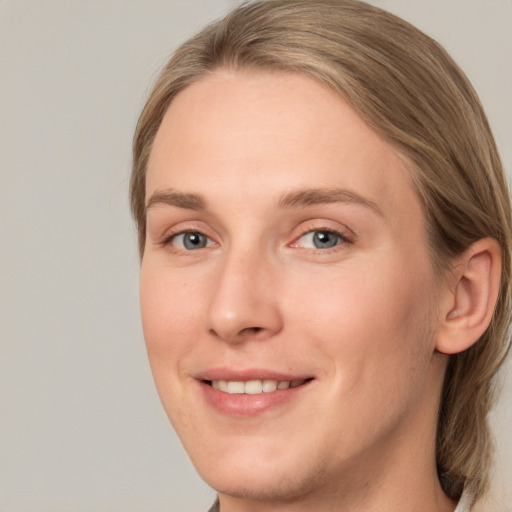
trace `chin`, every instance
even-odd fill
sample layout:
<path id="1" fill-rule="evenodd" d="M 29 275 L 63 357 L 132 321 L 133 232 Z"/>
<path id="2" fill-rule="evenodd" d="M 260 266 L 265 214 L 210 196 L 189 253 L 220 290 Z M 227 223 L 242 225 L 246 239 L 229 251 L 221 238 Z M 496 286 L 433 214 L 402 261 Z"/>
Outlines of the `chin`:
<path id="1" fill-rule="evenodd" d="M 232 471 L 222 472 L 205 478 L 206 483 L 214 489 L 220 494 L 242 499 L 264 502 L 292 502 L 296 500 L 303 499 L 305 495 L 309 494 L 312 488 L 316 487 L 313 482 L 314 478 L 309 478 L 303 475 L 281 472 L 274 472 L 268 468 L 259 473 L 251 470 L 244 473 Z"/>
<path id="2" fill-rule="evenodd" d="M 242 457 L 238 453 L 231 456 L 222 456 L 210 464 L 204 464 L 204 461 L 193 461 L 200 475 L 206 483 L 220 494 L 242 499 L 247 499 L 264 502 L 292 502 L 312 492 L 312 490 L 321 486 L 322 476 L 325 472 L 317 466 L 314 471 L 309 471 L 310 466 L 304 463 L 301 456 L 300 460 L 284 457 L 279 450 L 274 450 L 270 459 L 257 455 Z"/>

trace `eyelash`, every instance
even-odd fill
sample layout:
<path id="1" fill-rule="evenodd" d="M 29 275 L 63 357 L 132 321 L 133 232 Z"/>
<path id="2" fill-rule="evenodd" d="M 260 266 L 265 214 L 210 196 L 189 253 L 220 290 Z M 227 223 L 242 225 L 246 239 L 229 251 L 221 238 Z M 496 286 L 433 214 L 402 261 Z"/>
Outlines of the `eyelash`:
<path id="1" fill-rule="evenodd" d="M 333 229 L 329 227 L 311 227 L 304 230 L 289 246 L 300 248 L 297 242 L 307 235 L 311 234 L 313 237 L 315 233 L 324 233 L 336 236 L 338 240 L 334 246 L 322 248 L 303 248 L 306 250 L 311 250 L 318 251 L 323 253 L 337 250 L 340 246 L 348 244 L 349 245 L 354 243 L 354 239 L 348 236 L 344 233 L 338 230 Z M 207 240 L 206 244 L 213 242 L 213 244 L 200 247 L 195 250 L 204 249 L 216 244 L 210 237 L 200 230 L 188 229 L 190 230 L 185 230 L 174 232 L 167 236 L 159 245 L 166 247 L 172 247 L 172 242 L 176 240 L 179 236 L 190 234 L 196 234 L 205 237 Z M 195 252 L 194 249 L 173 248 L 174 251 Z"/>
<path id="2" fill-rule="evenodd" d="M 172 246 L 172 242 L 178 237 L 183 235 L 192 234 L 196 234 L 204 237 L 207 239 L 207 243 L 212 242 L 211 238 L 200 230 L 189 229 L 185 230 L 174 232 L 167 236 L 160 244 L 165 247 Z M 188 250 L 186 249 L 179 249 L 173 248 L 177 251 L 181 251 L 192 252 L 193 249 Z M 198 249 L 209 247 L 207 246 Z"/>
<path id="3" fill-rule="evenodd" d="M 312 235 L 312 237 L 314 233 L 326 233 L 330 235 L 334 235 L 338 238 L 338 242 L 334 246 L 330 247 L 322 248 L 308 248 L 311 250 L 318 251 L 324 253 L 338 250 L 342 245 L 349 245 L 354 243 L 354 238 L 347 236 L 346 232 L 342 232 L 339 230 L 334 229 L 330 227 L 316 227 L 310 227 L 304 230 L 295 240 L 291 245 L 293 247 L 297 247 L 298 241 L 307 235 Z"/>

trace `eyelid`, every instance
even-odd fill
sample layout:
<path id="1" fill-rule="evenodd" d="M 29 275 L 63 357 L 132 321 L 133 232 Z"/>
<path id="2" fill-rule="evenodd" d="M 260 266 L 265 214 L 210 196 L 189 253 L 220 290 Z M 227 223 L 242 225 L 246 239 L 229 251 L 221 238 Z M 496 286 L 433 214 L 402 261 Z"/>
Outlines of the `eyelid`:
<path id="1" fill-rule="evenodd" d="M 342 246 L 348 244 L 353 244 L 356 240 L 356 234 L 346 226 L 335 227 L 323 224 L 319 225 L 314 223 L 304 226 L 298 236 L 296 236 L 290 246 L 290 247 L 301 248 L 308 250 L 313 250 L 323 252 L 333 251 L 338 249 Z M 339 237 L 340 241 L 341 242 L 330 248 L 304 248 L 299 245 L 299 241 L 305 236 L 315 232 L 326 232 L 331 233 Z"/>
<path id="2" fill-rule="evenodd" d="M 204 236 L 207 240 L 207 245 L 203 248 L 206 248 L 218 245 L 216 241 L 202 230 L 191 228 L 187 229 L 181 229 L 167 233 L 163 240 L 158 243 L 163 246 L 167 246 L 172 245 L 172 243 L 177 237 L 192 233 L 197 234 Z M 176 248 L 176 250 L 188 252 L 191 251 L 184 248 Z M 202 248 L 198 248 L 197 250 Z"/>
<path id="3" fill-rule="evenodd" d="M 292 242 L 287 244 L 290 247 L 312 251 L 318 251 L 324 253 L 336 250 L 343 246 L 352 244 L 356 242 L 358 238 L 354 231 L 347 226 L 327 219 L 311 219 L 303 222 L 294 230 L 296 234 L 292 236 Z M 210 249 L 220 245 L 217 232 L 210 229 L 209 226 L 200 221 L 185 221 L 178 223 L 170 228 L 166 229 L 158 238 L 155 236 L 154 241 L 155 245 L 171 249 L 176 252 L 198 252 L 202 249 Z M 325 232 L 332 233 L 339 237 L 340 241 L 335 246 L 319 248 L 304 248 L 300 246 L 300 240 L 306 235 L 315 232 Z M 176 237 L 188 233 L 197 233 L 206 237 L 208 242 L 206 246 L 195 249 L 196 250 L 181 248 L 172 246 L 172 242 Z"/>
<path id="4" fill-rule="evenodd" d="M 210 237 L 204 234 L 197 231 L 186 231 L 175 234 L 171 237 L 168 242 L 174 247 L 185 251 L 194 250 L 194 251 L 211 247 L 217 244 L 210 238 Z M 199 235 L 205 239 L 205 247 L 197 247 L 193 249 L 187 248 L 185 242 L 185 237 L 189 234 Z M 182 236 L 182 240 L 181 244 L 185 247 L 177 247 L 173 244 Z"/>
<path id="5" fill-rule="evenodd" d="M 174 223 L 166 222 L 167 226 L 162 225 L 161 230 L 159 234 L 155 233 L 153 239 L 155 245 L 164 248 L 169 251 L 178 254 L 197 252 L 202 252 L 201 249 L 210 249 L 220 245 L 217 231 L 211 228 L 208 224 L 201 220 L 195 219 L 183 219 Z M 172 241 L 178 237 L 187 233 L 197 233 L 207 238 L 207 246 L 198 248 L 194 250 L 173 246 Z"/>

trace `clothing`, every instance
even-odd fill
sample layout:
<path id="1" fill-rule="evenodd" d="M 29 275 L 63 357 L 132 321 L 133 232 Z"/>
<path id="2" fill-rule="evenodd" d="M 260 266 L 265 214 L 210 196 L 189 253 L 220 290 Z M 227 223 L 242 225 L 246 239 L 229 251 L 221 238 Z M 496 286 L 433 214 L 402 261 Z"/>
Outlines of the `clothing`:
<path id="1" fill-rule="evenodd" d="M 209 510 L 208 512 L 220 512 L 219 503 L 219 499 L 217 498 L 215 502 Z"/>
<path id="2" fill-rule="evenodd" d="M 470 512 L 470 510 L 473 500 L 472 494 L 466 491 L 465 490 L 454 512 Z M 215 502 L 209 510 L 208 512 L 220 512 L 218 497 Z"/>
<path id="3" fill-rule="evenodd" d="M 466 489 L 463 493 L 459 502 L 454 512 L 469 512 L 473 503 L 473 495 Z"/>

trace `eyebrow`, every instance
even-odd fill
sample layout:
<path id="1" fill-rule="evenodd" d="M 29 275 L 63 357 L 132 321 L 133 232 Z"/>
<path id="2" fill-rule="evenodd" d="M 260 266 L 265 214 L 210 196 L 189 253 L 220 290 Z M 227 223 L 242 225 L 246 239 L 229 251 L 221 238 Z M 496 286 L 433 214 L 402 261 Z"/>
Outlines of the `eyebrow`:
<path id="1" fill-rule="evenodd" d="M 376 203 L 365 197 L 350 190 L 337 188 L 309 188 L 289 192 L 280 197 L 277 203 L 277 207 L 285 209 L 311 206 L 320 204 L 339 203 L 355 203 L 369 208 L 380 216 L 384 216 L 382 211 Z M 146 211 L 157 204 L 163 204 L 180 208 L 200 211 L 206 209 L 206 201 L 202 195 L 191 193 L 178 192 L 172 189 L 160 191 L 155 191 L 146 203 Z"/>
<path id="2" fill-rule="evenodd" d="M 317 188 L 313 189 L 306 189 L 290 192 L 281 197 L 277 205 L 282 208 L 288 208 L 305 207 L 319 204 L 338 203 L 355 203 L 369 208 L 380 216 L 384 216 L 383 212 L 375 202 L 361 195 L 350 190 L 338 188 Z"/>
<path id="3" fill-rule="evenodd" d="M 180 208 L 194 210 L 206 210 L 206 202 L 202 195 L 190 193 L 183 193 L 168 189 L 169 190 L 158 191 L 154 192 L 146 203 L 146 210 L 158 204 L 163 204 Z"/>

